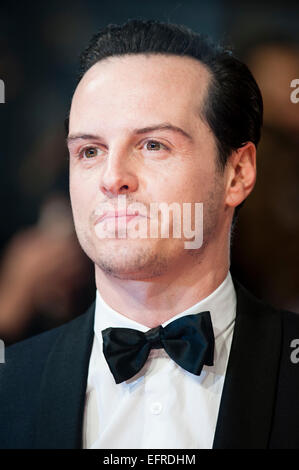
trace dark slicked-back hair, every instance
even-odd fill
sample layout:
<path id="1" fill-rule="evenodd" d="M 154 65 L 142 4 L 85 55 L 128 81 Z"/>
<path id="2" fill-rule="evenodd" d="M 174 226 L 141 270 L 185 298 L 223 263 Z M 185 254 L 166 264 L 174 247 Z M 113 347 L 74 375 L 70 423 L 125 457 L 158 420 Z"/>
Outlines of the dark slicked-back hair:
<path id="1" fill-rule="evenodd" d="M 202 118 L 207 122 L 215 137 L 218 150 L 217 164 L 219 169 L 223 170 L 231 153 L 250 141 L 257 145 L 260 139 L 262 122 L 263 106 L 261 94 L 256 82 L 247 66 L 235 57 L 231 51 L 213 42 L 207 37 L 195 32 L 184 26 L 159 22 L 152 20 L 131 20 L 122 25 L 109 25 L 93 36 L 88 46 L 81 56 L 78 82 L 88 69 L 98 62 L 109 57 L 131 54 L 162 54 L 191 57 L 199 61 L 207 67 L 211 74 L 211 78 L 206 96 L 200 113 Z"/>

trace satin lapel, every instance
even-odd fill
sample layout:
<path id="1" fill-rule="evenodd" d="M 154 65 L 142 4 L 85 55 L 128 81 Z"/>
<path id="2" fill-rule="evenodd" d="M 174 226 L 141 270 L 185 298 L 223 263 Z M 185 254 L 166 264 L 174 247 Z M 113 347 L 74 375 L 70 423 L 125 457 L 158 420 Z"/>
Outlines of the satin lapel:
<path id="1" fill-rule="evenodd" d="M 35 447 L 45 449 L 49 448 L 56 449 L 80 448 L 82 440 L 82 424 L 89 362 L 94 334 L 93 329 L 95 304 L 93 304 L 84 315 L 79 317 L 62 329 L 47 359 L 41 384 Z"/>
<path id="2" fill-rule="evenodd" d="M 234 280 L 237 296 L 237 312 L 232 343 L 218 417 L 213 446 L 214 449 L 225 448 L 267 448 L 271 430 L 271 421 L 273 413 L 278 374 L 282 330 L 280 313 L 269 306 L 255 299 L 238 281 Z"/>

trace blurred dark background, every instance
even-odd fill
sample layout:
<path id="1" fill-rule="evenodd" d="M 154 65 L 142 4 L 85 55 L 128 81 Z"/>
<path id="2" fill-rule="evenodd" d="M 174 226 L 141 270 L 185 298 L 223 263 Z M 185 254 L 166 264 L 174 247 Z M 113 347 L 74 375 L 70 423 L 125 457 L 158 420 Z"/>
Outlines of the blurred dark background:
<path id="1" fill-rule="evenodd" d="M 0 77 L 5 83 L 5 104 L 0 104 L 0 185 L 2 208 L 0 239 L 0 336 L 8 344 L 58 325 L 83 312 L 94 298 L 95 291 L 93 267 L 79 247 L 73 229 L 68 192 L 68 156 L 65 144 L 64 122 L 75 86 L 79 54 L 87 44 L 92 34 L 109 23 L 122 23 L 131 18 L 156 19 L 187 25 L 196 31 L 209 34 L 215 39 L 233 47 L 239 57 L 249 65 L 262 91 L 265 107 L 265 121 L 262 140 L 258 152 L 258 176 L 256 188 L 243 207 L 233 234 L 232 273 L 258 296 L 277 306 L 299 312 L 299 215 L 299 105 L 290 101 L 291 81 L 299 77 L 299 2 L 240 2 L 216 0 L 179 2 L 167 0 L 138 1 L 54 0 L 50 2 L 7 2 L 0 7 Z"/>

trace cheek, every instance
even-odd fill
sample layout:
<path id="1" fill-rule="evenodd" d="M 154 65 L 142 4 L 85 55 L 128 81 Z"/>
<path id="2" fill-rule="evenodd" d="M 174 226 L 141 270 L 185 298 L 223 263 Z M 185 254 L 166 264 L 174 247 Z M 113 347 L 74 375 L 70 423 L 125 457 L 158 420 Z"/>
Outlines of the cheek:
<path id="1" fill-rule="evenodd" d="M 91 208 L 91 201 L 94 199 L 92 191 L 92 185 L 86 182 L 75 174 L 70 174 L 70 196 L 73 213 L 75 219 L 79 217 L 81 218 L 89 215 L 90 211 L 87 209 Z"/>

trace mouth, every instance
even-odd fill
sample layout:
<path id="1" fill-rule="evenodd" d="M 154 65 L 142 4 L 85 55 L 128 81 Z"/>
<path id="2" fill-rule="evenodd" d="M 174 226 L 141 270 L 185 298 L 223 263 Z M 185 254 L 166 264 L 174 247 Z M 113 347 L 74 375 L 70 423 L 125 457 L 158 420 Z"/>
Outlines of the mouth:
<path id="1" fill-rule="evenodd" d="M 134 213 L 119 213 L 115 212 L 111 213 L 105 213 L 96 219 L 94 225 L 96 225 L 108 219 L 113 219 L 121 221 L 126 221 L 127 222 L 137 217 L 145 217 L 137 211 Z"/>

